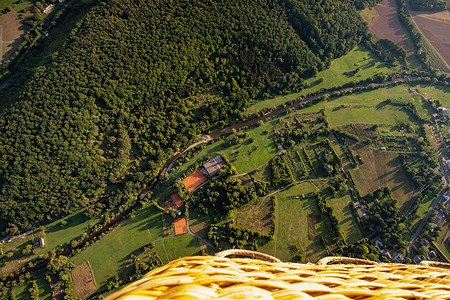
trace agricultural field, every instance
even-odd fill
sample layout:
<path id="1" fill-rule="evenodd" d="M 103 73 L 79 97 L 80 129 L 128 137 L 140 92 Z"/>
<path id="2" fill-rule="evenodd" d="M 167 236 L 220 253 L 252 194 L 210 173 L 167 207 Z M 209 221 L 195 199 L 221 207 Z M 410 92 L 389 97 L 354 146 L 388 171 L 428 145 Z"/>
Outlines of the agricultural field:
<path id="1" fill-rule="evenodd" d="M 406 211 L 415 192 L 415 188 L 404 172 L 397 153 L 393 152 L 376 150 L 364 145 L 361 143 L 356 143 L 350 146 L 354 154 L 360 154 L 365 163 L 350 171 L 356 186 L 361 195 L 363 196 L 370 192 L 372 192 L 381 187 L 388 186 L 392 189 L 393 197 L 394 199 L 398 200 L 398 206 L 403 213 Z"/>
<path id="2" fill-rule="evenodd" d="M 86 297 L 96 290 L 96 286 L 90 266 L 88 262 L 85 262 L 74 269 L 71 274 L 74 287 L 75 294 L 79 297 L 84 299 Z"/>
<path id="3" fill-rule="evenodd" d="M 314 262 L 325 256 L 324 250 L 317 236 L 325 234 L 326 232 L 323 222 L 320 221 L 320 213 L 314 199 L 309 198 L 291 199 L 289 198 L 308 193 L 316 192 L 317 188 L 313 183 L 305 182 L 291 187 L 284 191 L 277 194 L 275 236 L 275 240 L 259 247 L 259 249 L 265 253 L 274 255 L 283 261 L 289 261 L 293 259 L 292 254 L 289 249 L 289 245 L 295 245 L 302 249 L 307 261 Z"/>
<path id="4" fill-rule="evenodd" d="M 449 260 L 450 258 L 450 222 L 447 221 L 441 229 L 438 240 L 436 243 L 439 248 Z"/>
<path id="5" fill-rule="evenodd" d="M 412 11 L 411 14 L 415 16 L 431 20 L 438 22 L 447 23 L 445 24 L 450 24 L 450 11 L 446 10 L 443 11 L 435 12 L 430 11 L 432 12 L 421 11 L 421 12 L 416 11 Z"/>
<path id="6" fill-rule="evenodd" d="M 396 69 L 388 68 L 373 54 L 360 44 L 344 56 L 333 60 L 329 69 L 320 72 L 314 77 L 308 80 L 310 87 L 296 93 L 292 93 L 276 97 L 272 99 L 264 100 L 259 101 L 252 105 L 246 110 L 246 114 L 251 114 L 266 108 L 274 108 L 285 103 L 296 99 L 302 95 L 314 92 L 322 88 L 328 88 L 342 85 L 351 81 L 360 81 L 381 73 L 385 74 L 389 74 L 395 71 Z M 359 68 L 361 69 L 355 75 L 351 76 L 344 73 L 347 71 L 351 71 Z"/>
<path id="7" fill-rule="evenodd" d="M 396 0 L 383 0 L 382 3 L 375 6 L 375 9 L 378 15 L 369 25 L 369 29 L 377 36 L 382 39 L 388 39 L 394 42 L 406 50 L 412 50 L 410 44 L 409 38 L 407 32 L 401 24 L 396 12 L 397 7 Z"/>
<path id="8" fill-rule="evenodd" d="M 14 10 L 8 13 L 0 16 L 0 35 L 1 57 L 6 59 L 8 56 L 7 52 L 17 47 L 20 43 L 20 36 L 24 33 L 23 29 L 22 20 Z"/>
<path id="9" fill-rule="evenodd" d="M 333 209 L 333 211 L 339 221 L 340 226 L 345 236 L 347 243 L 353 243 L 363 238 L 363 236 L 356 219 L 353 215 L 351 209 L 350 204 L 352 200 L 349 194 L 339 198 L 335 198 L 327 197 L 326 201 Z"/>
<path id="10" fill-rule="evenodd" d="M 416 24 L 425 37 L 439 54 L 444 61 L 445 62 L 440 62 L 439 56 L 435 58 L 431 55 L 432 64 L 438 66 L 440 70 L 449 70 L 450 60 L 450 39 L 448 38 L 450 29 L 450 22 L 443 22 L 442 18 L 446 19 L 447 16 L 439 15 L 439 20 L 436 20 L 436 18 L 430 17 L 425 17 L 421 14 L 417 14 L 412 16 Z"/>
<path id="11" fill-rule="evenodd" d="M 258 198 L 253 202 L 248 204 L 243 207 L 236 210 L 234 218 L 236 226 L 241 227 L 257 232 L 261 232 L 262 234 L 269 235 L 271 231 L 272 225 L 272 210 L 273 212 L 272 203 L 272 197 L 265 197 L 263 198 Z"/>
<path id="12" fill-rule="evenodd" d="M 129 258 L 130 254 L 153 241 L 164 236 L 161 221 L 161 213 L 155 206 L 150 206 L 143 209 L 139 210 L 134 218 L 125 220 L 114 230 L 99 240 L 82 252 L 71 259 L 76 266 L 80 265 L 86 261 L 90 263 L 94 277 L 98 287 L 105 285 L 107 279 L 113 274 L 117 274 L 124 262 Z"/>
<path id="13" fill-rule="evenodd" d="M 192 235 L 188 234 L 180 236 L 173 237 L 155 242 L 155 248 L 164 264 L 176 259 L 183 257 L 190 256 L 201 255 L 200 243 L 199 239 Z"/>

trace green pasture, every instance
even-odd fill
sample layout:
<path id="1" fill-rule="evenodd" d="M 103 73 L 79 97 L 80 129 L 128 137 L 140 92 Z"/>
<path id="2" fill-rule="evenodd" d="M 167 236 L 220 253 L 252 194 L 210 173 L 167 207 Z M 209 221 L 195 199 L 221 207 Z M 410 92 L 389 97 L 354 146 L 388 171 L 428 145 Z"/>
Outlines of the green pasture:
<path id="1" fill-rule="evenodd" d="M 263 125 L 242 130 L 239 132 L 247 132 L 249 135 L 249 139 L 253 138 L 255 142 L 252 143 L 245 141 L 241 144 L 236 145 L 223 149 L 222 152 L 228 157 L 230 161 L 236 168 L 239 173 L 247 172 L 255 169 L 264 164 L 277 153 L 277 149 L 270 134 L 270 131 L 277 122 L 277 120 L 268 120 Z"/>
<path id="2" fill-rule="evenodd" d="M 362 69 L 367 68 L 371 64 L 380 62 L 376 56 L 374 55 L 363 46 L 359 45 L 345 55 L 339 58 L 332 61 L 330 68 L 330 70 L 338 72 L 344 72 L 352 70 L 359 68 Z"/>
<path id="3" fill-rule="evenodd" d="M 18 3 L 18 1 L 16 0 L 0 0 L 0 11 L 6 8 L 7 7 L 12 7 L 13 3 L 14 4 L 14 8 L 13 9 L 18 13 L 20 12 L 27 7 L 31 5 L 31 4 L 36 1 L 25 1 L 22 3 Z"/>
<path id="4" fill-rule="evenodd" d="M 381 73 L 388 74 L 393 73 L 393 69 L 388 68 L 363 46 L 360 45 L 356 47 L 345 56 L 333 60 L 330 69 L 319 72 L 314 78 L 307 79 L 311 86 L 299 92 L 283 95 L 270 99 L 258 101 L 249 107 L 246 111 L 247 114 L 251 114 L 266 108 L 274 108 L 287 102 L 298 98 L 299 96 L 314 92 L 322 88 L 328 88 L 342 85 L 351 81 L 360 81 Z M 352 76 L 344 74 L 345 71 L 350 71 L 360 67 L 360 69 L 356 74 Z"/>
<path id="5" fill-rule="evenodd" d="M 51 294 L 52 294 L 49 283 L 45 277 L 45 275 L 43 271 L 39 271 L 39 272 L 35 274 L 35 279 L 38 286 L 39 292 L 39 299 L 51 299 Z"/>
<path id="6" fill-rule="evenodd" d="M 382 124 L 394 126 L 403 123 L 409 123 L 413 129 L 418 128 L 418 123 L 408 111 L 399 106 L 388 105 L 384 105 L 383 102 L 389 99 L 413 103 L 416 107 L 419 115 L 427 119 L 432 120 L 429 112 L 430 106 L 426 101 L 419 102 L 420 95 L 408 92 L 416 86 L 402 85 L 397 85 L 378 89 L 370 91 L 364 91 L 340 97 L 334 100 L 328 101 L 324 103 L 327 116 L 331 127 L 354 123 Z"/>
<path id="7" fill-rule="evenodd" d="M 46 225 L 42 227 L 45 235 L 46 248 L 41 249 L 39 254 L 47 252 L 52 250 L 58 246 L 65 243 L 77 238 L 81 236 L 85 231 L 86 233 L 88 225 L 93 225 L 97 223 L 99 219 L 91 219 L 84 215 L 84 210 L 79 212 L 75 213 L 56 221 Z M 62 219 L 68 223 L 62 227 L 61 223 Z"/>
<path id="8" fill-rule="evenodd" d="M 418 217 L 413 220 L 413 224 L 412 228 L 411 228 L 413 232 L 415 231 L 417 227 L 428 212 L 429 210 L 429 208 L 433 202 L 435 198 L 435 196 L 431 195 L 427 195 L 422 201 L 419 205 L 419 206 L 416 213 Z"/>
<path id="9" fill-rule="evenodd" d="M 438 247 L 444 254 L 449 260 L 450 258 L 450 222 L 447 221 L 441 228 L 441 231 L 439 235 L 437 243 L 436 243 Z"/>
<path id="10" fill-rule="evenodd" d="M 341 109 L 333 111 L 334 110 L 327 110 L 327 117 L 331 127 L 336 127 L 348 124 L 356 123 L 375 124 L 388 124 L 394 126 L 404 123 L 412 123 L 413 121 L 405 111 L 397 107 L 387 107 L 384 109 L 378 109 L 374 107 L 356 106 L 348 106 Z"/>
<path id="11" fill-rule="evenodd" d="M 108 278 L 116 274 L 133 252 L 156 239 L 163 237 L 163 231 L 160 211 L 154 206 L 150 206 L 138 211 L 134 218 L 123 221 L 118 227 L 85 250 L 71 259 L 75 265 L 79 265 L 88 260 L 92 268 L 95 280 L 99 286 L 104 285 Z"/>
<path id="12" fill-rule="evenodd" d="M 351 196 L 348 194 L 340 198 L 327 198 L 327 202 L 333 209 L 333 211 L 339 221 L 340 226 L 346 238 L 347 243 L 352 243 L 357 241 L 363 237 L 356 220 L 352 213 L 350 205 L 351 201 Z"/>
<path id="13" fill-rule="evenodd" d="M 263 198 L 258 198 L 243 207 L 236 210 L 234 216 L 234 222 L 237 227 L 241 227 L 268 235 L 270 234 L 270 230 L 272 226 L 272 218 L 271 214 L 272 210 L 272 197 L 267 197 Z"/>
<path id="14" fill-rule="evenodd" d="M 155 242 L 155 248 L 164 264 L 182 257 L 191 256 L 201 255 L 199 240 L 195 236 L 188 234 L 179 236 L 173 237 Z"/>
<path id="15" fill-rule="evenodd" d="M 444 87 L 436 85 L 417 85 L 416 87 L 419 91 L 421 93 L 427 97 L 428 99 L 437 100 L 441 103 L 441 105 L 445 107 L 449 107 L 450 105 L 450 87 Z"/>
<path id="16" fill-rule="evenodd" d="M 219 140 L 207 146 L 186 163 L 177 170 L 177 176 L 182 176 L 196 162 L 206 155 L 214 153 L 218 153 L 226 156 L 235 167 L 239 173 L 248 172 L 257 168 L 264 164 L 277 153 L 277 149 L 270 134 L 270 130 L 276 123 L 278 119 L 266 121 L 262 126 L 253 126 L 249 128 L 239 130 L 238 134 L 248 133 L 249 137 L 242 143 L 228 147 L 224 145 L 224 140 Z M 253 143 L 249 140 L 253 138 Z"/>
<path id="17" fill-rule="evenodd" d="M 24 283 L 19 285 L 15 287 L 13 287 L 13 291 L 17 299 L 23 300 L 28 299 L 30 299 L 31 296 L 28 290 L 28 287 L 26 282 Z"/>
<path id="18" fill-rule="evenodd" d="M 301 247 L 307 261 L 314 262 L 326 255 L 318 237 L 311 241 L 308 236 L 308 214 L 320 215 L 315 199 L 311 198 L 288 199 L 288 197 L 317 191 L 316 188 L 311 182 L 306 182 L 295 185 L 284 191 L 277 194 L 275 237 L 276 241 L 272 241 L 259 247 L 262 252 L 274 255 L 283 261 L 288 261 L 293 259 L 292 255 L 289 249 L 289 245 L 295 244 Z M 320 222 L 315 225 L 318 235 L 323 235 L 326 231 L 322 222 Z"/>

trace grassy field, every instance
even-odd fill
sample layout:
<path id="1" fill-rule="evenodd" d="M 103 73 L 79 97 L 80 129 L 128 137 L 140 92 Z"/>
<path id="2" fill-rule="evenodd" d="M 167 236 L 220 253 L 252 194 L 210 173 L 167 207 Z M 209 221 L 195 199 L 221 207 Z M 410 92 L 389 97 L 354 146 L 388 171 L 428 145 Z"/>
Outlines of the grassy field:
<path id="1" fill-rule="evenodd" d="M 30 299 L 30 295 L 31 296 L 28 290 L 28 287 L 26 283 L 23 283 L 13 288 L 14 293 L 17 299 L 21 299 L 25 300 L 26 299 Z"/>
<path id="2" fill-rule="evenodd" d="M 235 211 L 235 222 L 236 226 L 245 228 L 268 235 L 272 226 L 272 219 L 271 215 L 272 207 L 272 201 L 270 196 L 265 198 L 259 198 L 245 206 Z"/>
<path id="3" fill-rule="evenodd" d="M 188 234 L 183 235 L 162 240 L 155 243 L 155 248 L 158 252 L 158 253 L 164 264 L 176 259 L 183 257 L 189 256 L 200 255 L 201 251 L 199 241 L 195 236 Z"/>
<path id="4" fill-rule="evenodd" d="M 351 204 L 351 198 L 349 194 L 348 194 L 340 198 L 332 198 L 328 197 L 327 200 L 328 204 L 333 208 L 333 211 L 339 221 L 342 230 L 346 238 L 347 243 L 351 243 L 355 242 L 363 237 L 362 233 L 359 228 L 356 220 L 351 211 L 350 202 Z"/>
<path id="5" fill-rule="evenodd" d="M 254 139 L 254 143 L 245 142 L 241 144 L 229 147 L 221 151 L 230 159 L 230 161 L 236 168 L 239 173 L 247 172 L 256 168 L 264 164 L 273 156 L 277 153 L 276 147 L 269 133 L 272 127 L 276 124 L 277 120 L 271 120 L 265 122 L 262 126 L 249 128 L 243 131 L 248 133 L 250 138 Z"/>
<path id="6" fill-rule="evenodd" d="M 438 100 L 443 106 L 448 107 L 450 106 L 450 87 L 446 87 L 427 85 L 419 85 L 415 87 L 425 96 L 434 100 Z"/>
<path id="7" fill-rule="evenodd" d="M 324 104 L 326 111 L 327 117 L 332 127 L 353 123 L 384 124 L 394 126 L 401 123 L 410 123 L 415 130 L 418 126 L 417 122 L 412 118 L 410 113 L 398 106 L 386 105 L 380 105 L 381 102 L 390 99 L 413 103 L 418 110 L 418 114 L 423 117 L 430 120 L 429 109 L 428 104 L 423 101 L 419 102 L 419 95 L 410 93 L 410 88 L 416 88 L 416 86 L 402 85 L 398 85 L 370 91 L 360 92 L 338 98 L 338 99 L 326 102 Z"/>
<path id="8" fill-rule="evenodd" d="M 175 177 L 182 176 L 193 165 L 204 156 L 214 153 L 218 153 L 227 157 L 236 168 L 239 173 L 242 173 L 250 171 L 264 164 L 273 156 L 277 153 L 277 149 L 269 133 L 271 129 L 276 123 L 277 119 L 265 122 L 262 126 L 255 127 L 255 126 L 239 131 L 239 133 L 248 133 L 249 137 L 242 143 L 228 147 L 225 146 L 223 140 L 216 141 L 207 146 L 186 163 L 179 168 L 176 172 Z M 254 142 L 249 142 L 251 138 Z"/>
<path id="9" fill-rule="evenodd" d="M 333 60 L 330 69 L 319 72 L 315 77 L 308 80 L 311 86 L 297 93 L 292 93 L 276 97 L 272 99 L 264 100 L 257 102 L 249 107 L 246 111 L 246 113 L 250 114 L 266 108 L 273 108 L 299 97 L 299 96 L 314 92 L 322 88 L 328 88 L 336 86 L 339 86 L 351 81 L 360 81 L 381 73 L 389 74 L 395 70 L 388 68 L 383 64 L 371 53 L 362 46 L 361 45 L 356 47 L 345 56 Z M 357 67 L 362 69 L 353 76 L 346 75 L 344 72 L 356 69 Z M 323 81 L 319 83 L 322 79 Z"/>
<path id="10" fill-rule="evenodd" d="M 427 213 L 432 203 L 435 198 L 435 196 L 431 195 L 426 196 L 419 205 L 417 212 L 418 217 L 413 220 L 412 225 L 413 223 L 411 230 L 414 232 L 419 225 L 422 219 Z"/>
<path id="11" fill-rule="evenodd" d="M 369 24 L 379 15 L 377 11 L 372 7 L 368 7 L 370 8 L 365 8 L 365 9 L 360 11 L 360 14 L 364 21 L 366 21 L 368 25 Z"/>
<path id="12" fill-rule="evenodd" d="M 83 211 L 77 213 L 73 214 L 44 226 L 43 225 L 43 229 L 45 234 L 45 239 L 47 247 L 42 249 L 39 253 L 40 254 L 53 250 L 57 246 L 70 241 L 81 236 L 82 233 L 86 232 L 88 226 L 98 223 L 98 219 L 91 219 L 85 216 Z M 61 220 L 67 221 L 67 224 L 63 226 L 61 224 Z"/>
<path id="13" fill-rule="evenodd" d="M 14 6 L 14 10 L 18 13 L 24 11 L 22 10 L 29 6 L 36 1 L 25 1 L 22 3 L 17 3 L 16 4 L 17 0 L 0 0 L 0 10 L 2 10 L 7 7 L 12 7 L 13 4 L 15 4 Z"/>
<path id="14" fill-rule="evenodd" d="M 288 247 L 293 244 L 297 245 L 302 249 L 307 261 L 314 262 L 325 256 L 324 250 L 320 242 L 318 237 L 312 240 L 309 239 L 308 232 L 308 215 L 319 215 L 318 207 L 314 199 L 310 198 L 300 199 L 287 199 L 289 197 L 316 191 L 316 187 L 311 182 L 307 182 L 293 186 L 285 191 L 277 194 L 276 218 L 277 217 L 275 232 L 276 241 L 272 241 L 260 247 L 259 250 L 265 253 L 274 255 L 283 261 L 288 261 L 293 259 L 292 255 Z M 315 228 L 320 235 L 326 231 L 322 222 L 315 223 Z"/>
<path id="15" fill-rule="evenodd" d="M 45 274 L 41 271 L 37 273 L 36 272 L 35 278 L 36 276 L 36 280 L 39 290 L 39 299 L 51 299 L 51 291 L 49 283 L 45 277 Z"/>
<path id="16" fill-rule="evenodd" d="M 406 211 L 415 192 L 415 188 L 404 172 L 397 153 L 375 150 L 363 145 L 362 143 L 352 145 L 351 147 L 355 154 L 360 154 L 362 157 L 365 163 L 357 168 L 350 170 L 354 181 L 358 190 L 362 196 L 379 188 L 385 186 L 389 186 L 392 190 L 393 198 L 398 200 L 398 206 L 402 212 Z"/>
<path id="17" fill-rule="evenodd" d="M 358 106 L 349 106 L 351 107 L 346 107 L 336 110 L 327 110 L 327 117 L 331 127 L 336 127 L 348 124 L 354 123 L 377 124 L 385 124 L 393 126 L 396 126 L 403 123 L 409 123 L 412 121 L 407 113 L 400 108 L 397 107 L 387 106 L 383 109 L 377 109 L 373 107 Z"/>
<path id="18" fill-rule="evenodd" d="M 163 237 L 163 233 L 160 212 L 155 206 L 149 206 L 137 212 L 134 218 L 126 220 L 122 223 L 114 230 L 78 255 L 71 259 L 75 265 L 80 265 L 86 260 L 90 262 L 95 280 L 99 287 L 105 284 L 107 279 L 117 272 L 129 257 L 131 253 L 154 240 Z"/>
<path id="19" fill-rule="evenodd" d="M 436 243 L 440 250 L 445 254 L 449 260 L 450 258 L 450 243 L 445 241 L 449 241 L 450 239 L 450 222 L 447 221 L 441 229 L 437 243 Z"/>

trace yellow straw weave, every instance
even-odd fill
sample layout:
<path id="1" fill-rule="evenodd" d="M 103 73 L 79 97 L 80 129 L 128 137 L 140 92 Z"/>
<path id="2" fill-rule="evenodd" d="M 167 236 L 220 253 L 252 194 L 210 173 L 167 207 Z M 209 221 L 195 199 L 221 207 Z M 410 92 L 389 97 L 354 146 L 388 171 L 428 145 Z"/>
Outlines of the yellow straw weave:
<path id="1" fill-rule="evenodd" d="M 414 265 L 379 263 L 356 259 L 331 257 L 323 259 L 316 264 L 284 263 L 273 257 L 256 252 L 240 250 L 222 252 L 215 256 L 199 256 L 182 258 L 171 262 L 146 274 L 144 278 L 105 298 L 109 300 L 116 299 L 305 299 L 450 299 L 450 270 L 447 264 L 426 262 L 422 265 Z M 230 254 L 251 256 L 270 260 L 266 261 L 244 258 L 226 258 Z M 344 262 L 347 264 L 329 264 L 337 261 Z"/>

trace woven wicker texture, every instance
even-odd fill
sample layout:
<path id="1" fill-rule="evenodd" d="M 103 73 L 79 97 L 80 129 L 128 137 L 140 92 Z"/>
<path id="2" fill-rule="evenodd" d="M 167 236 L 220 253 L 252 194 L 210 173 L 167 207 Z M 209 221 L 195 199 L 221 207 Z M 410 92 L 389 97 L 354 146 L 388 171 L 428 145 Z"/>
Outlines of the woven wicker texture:
<path id="1" fill-rule="evenodd" d="M 259 257 L 270 261 L 244 258 L 232 258 L 222 257 L 231 254 L 243 254 L 236 252 L 210 256 L 187 257 L 173 261 L 166 265 L 150 272 L 142 279 L 133 283 L 105 299 L 117 299 L 450 299 L 450 270 L 429 265 L 379 264 L 369 261 L 335 257 L 323 259 L 316 264 L 283 263 L 272 257 L 265 255 L 246 254 L 255 257 Z M 343 261 L 351 264 L 329 264 L 337 261 Z"/>

